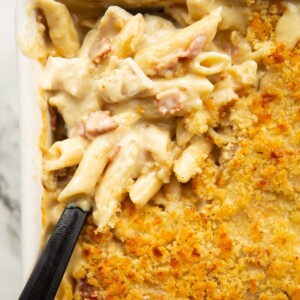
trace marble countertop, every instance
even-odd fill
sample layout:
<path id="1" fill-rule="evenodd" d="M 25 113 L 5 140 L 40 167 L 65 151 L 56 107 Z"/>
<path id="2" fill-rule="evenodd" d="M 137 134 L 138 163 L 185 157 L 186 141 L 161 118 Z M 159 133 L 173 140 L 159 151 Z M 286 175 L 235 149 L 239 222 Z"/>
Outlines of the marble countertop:
<path id="1" fill-rule="evenodd" d="M 18 105 L 18 87 L 15 44 L 14 35 L 14 21 L 15 1 L 11 0 L 2 0 L 0 3 L 0 34 L 1 38 L 0 57 L 0 107 L 1 111 L 0 126 L 0 242 L 1 246 L 0 265 L 0 299 L 10 300 L 17 299 L 19 295 L 21 287 L 21 248 L 20 241 L 21 233 L 20 190 L 20 171 L 19 138 Z"/>

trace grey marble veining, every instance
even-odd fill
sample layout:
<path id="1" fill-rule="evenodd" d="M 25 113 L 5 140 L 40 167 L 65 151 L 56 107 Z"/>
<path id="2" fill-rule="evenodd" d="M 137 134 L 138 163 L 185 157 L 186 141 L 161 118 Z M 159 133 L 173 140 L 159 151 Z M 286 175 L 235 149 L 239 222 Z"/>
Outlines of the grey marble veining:
<path id="1" fill-rule="evenodd" d="M 16 63 L 16 53 L 14 37 L 14 19 L 15 1 L 7 0 L 2 0 L 0 3 L 0 35 L 1 39 L 0 44 L 0 242 L 1 248 L 0 253 L 0 299 L 10 300 L 17 299 L 21 288 L 21 247 L 20 240 L 21 235 L 20 188 L 20 165 L 18 119 L 18 87 Z"/>

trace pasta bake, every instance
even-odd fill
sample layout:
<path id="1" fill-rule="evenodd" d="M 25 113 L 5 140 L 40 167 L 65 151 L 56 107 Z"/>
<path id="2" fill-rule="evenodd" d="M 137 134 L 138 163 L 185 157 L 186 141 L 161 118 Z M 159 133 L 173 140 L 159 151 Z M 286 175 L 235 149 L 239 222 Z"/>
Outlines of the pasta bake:
<path id="1" fill-rule="evenodd" d="M 90 0 L 32 0 L 28 10 L 36 15 L 37 29 L 35 40 L 27 44 L 24 51 L 41 62 L 43 68 L 40 89 L 44 128 L 39 142 L 43 155 L 43 242 L 47 240 L 65 206 L 71 203 L 92 211 L 84 227 L 56 299 L 203 299 L 300 300 L 300 47 L 300 5 L 295 1 L 241 0 L 164 0 L 116 0 L 112 1 Z"/>

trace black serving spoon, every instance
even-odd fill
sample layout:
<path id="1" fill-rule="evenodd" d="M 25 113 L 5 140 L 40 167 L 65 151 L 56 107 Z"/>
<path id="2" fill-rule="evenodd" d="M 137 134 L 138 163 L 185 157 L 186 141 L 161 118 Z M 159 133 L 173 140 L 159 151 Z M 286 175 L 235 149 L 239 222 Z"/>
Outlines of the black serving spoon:
<path id="1" fill-rule="evenodd" d="M 84 211 L 77 207 L 70 205 L 64 211 L 52 234 L 36 264 L 18 300 L 52 300 L 54 299 L 67 266 L 80 233 L 87 216 L 88 212 Z"/>

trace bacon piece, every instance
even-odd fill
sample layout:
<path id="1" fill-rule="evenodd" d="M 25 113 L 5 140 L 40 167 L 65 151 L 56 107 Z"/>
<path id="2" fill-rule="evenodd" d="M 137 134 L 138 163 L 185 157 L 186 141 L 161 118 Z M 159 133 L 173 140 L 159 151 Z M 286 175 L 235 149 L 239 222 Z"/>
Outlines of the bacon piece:
<path id="1" fill-rule="evenodd" d="M 111 45 L 110 38 L 106 37 L 96 41 L 93 45 L 90 51 L 89 56 L 92 61 L 98 64 L 102 61 L 101 60 L 107 56 L 107 54 L 111 52 Z"/>
<path id="2" fill-rule="evenodd" d="M 167 70 L 169 70 L 175 68 L 178 64 L 180 59 L 190 59 L 194 58 L 198 55 L 206 41 L 206 36 L 203 34 L 199 34 L 192 42 L 187 50 L 181 49 L 183 48 L 178 49 L 166 56 L 155 66 L 153 70 L 154 70 L 155 74 L 158 74 L 163 75 L 163 73 Z"/>
<path id="3" fill-rule="evenodd" d="M 99 135 L 116 129 L 120 125 L 110 117 L 110 111 L 95 111 L 89 113 L 84 119 L 77 122 L 75 124 L 69 131 L 68 136 L 71 138 L 79 136 L 92 140 L 94 138 Z"/>
<path id="4" fill-rule="evenodd" d="M 206 36 L 203 34 L 199 34 L 192 42 L 190 45 L 190 46 L 185 52 L 185 58 L 190 59 L 195 58 L 200 52 L 206 41 Z"/>
<path id="5" fill-rule="evenodd" d="M 117 122 L 110 117 L 110 112 L 106 111 L 97 111 L 89 114 L 88 118 L 85 121 L 85 129 L 86 135 L 88 138 L 92 138 L 96 136 L 116 129 L 119 125 Z"/>
<path id="6" fill-rule="evenodd" d="M 154 72 L 155 73 L 151 75 L 160 74 L 158 75 L 163 75 L 166 70 L 169 70 L 174 68 L 178 65 L 179 61 L 179 59 L 184 52 L 184 50 L 182 49 L 177 49 L 177 50 L 166 56 L 153 68 Z"/>
<path id="7" fill-rule="evenodd" d="M 176 89 L 171 89 L 160 93 L 156 95 L 157 101 L 157 106 L 159 110 L 159 112 L 163 115 L 170 114 L 174 114 L 179 111 L 183 110 L 183 106 L 181 102 L 181 97 L 182 99 L 181 93 L 178 89 L 174 88 Z"/>

